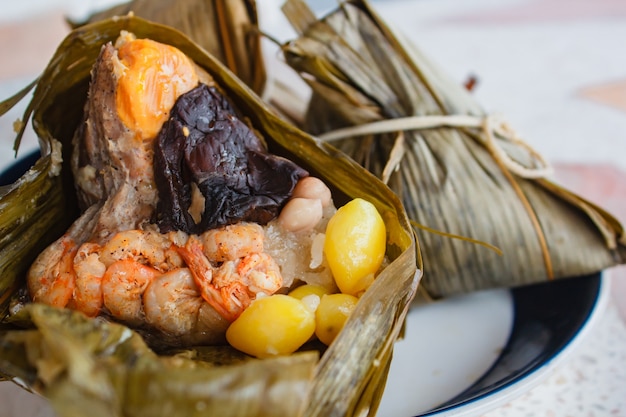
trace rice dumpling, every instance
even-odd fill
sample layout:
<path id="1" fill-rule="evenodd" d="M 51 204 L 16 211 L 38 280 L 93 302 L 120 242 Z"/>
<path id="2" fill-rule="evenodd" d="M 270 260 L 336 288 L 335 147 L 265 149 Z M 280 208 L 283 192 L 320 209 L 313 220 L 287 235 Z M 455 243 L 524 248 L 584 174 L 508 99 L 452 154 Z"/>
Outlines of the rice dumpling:
<path id="1" fill-rule="evenodd" d="M 421 287 L 432 299 L 484 289 L 512 287 L 593 273 L 624 262 L 626 258 L 626 242 L 621 223 L 603 209 L 551 181 L 547 162 L 515 134 L 509 125 L 484 111 L 463 85 L 451 81 L 443 70 L 394 32 L 391 25 L 383 20 L 365 0 L 348 0 L 327 15 L 318 20 L 302 0 L 288 0 L 283 9 L 299 36 L 281 45 L 285 60 L 311 88 L 312 94 L 299 126 L 323 140 L 328 140 L 387 183 L 401 199 L 422 243 L 422 252 L 427 265 Z M 281 98 L 276 96 L 275 105 L 281 106 Z"/>
<path id="2" fill-rule="evenodd" d="M 27 111 L 42 142 L 41 159 L 0 198 L 7 209 L 0 218 L 7 232 L 0 247 L 2 322 L 0 326 L 0 373 L 6 378 L 19 378 L 26 386 L 50 399 L 59 416 L 82 414 L 103 415 L 168 415 L 173 404 L 178 412 L 203 415 L 359 415 L 376 409 L 383 391 L 393 347 L 420 279 L 418 246 L 399 199 L 371 174 L 331 146 L 319 142 L 277 117 L 267 105 L 217 60 L 178 31 L 132 16 L 123 16 L 78 27 L 63 41 L 37 85 Z M 300 247 L 285 250 L 293 240 L 268 237 L 279 228 L 294 227 L 288 236 L 311 236 L 310 247 L 325 248 L 315 227 L 327 224 L 335 209 L 353 201 L 384 230 L 372 234 L 377 242 L 384 235 L 384 256 L 364 270 L 364 275 L 349 277 L 364 285 L 355 290 L 356 303 L 329 347 L 311 340 L 310 325 L 293 349 L 289 340 L 250 353 L 232 337 L 232 345 L 196 346 L 217 341 L 204 339 L 208 326 L 227 338 L 223 330 L 239 320 L 255 301 L 272 300 L 280 312 L 285 305 L 310 307 L 314 294 L 300 298 L 275 293 L 276 264 L 285 265 L 279 256 L 308 258 Z M 183 83 L 168 115 L 154 139 L 138 117 L 119 118 L 115 101 L 103 94 L 92 94 L 94 70 L 110 45 L 120 47 L 137 39 L 171 46 L 186 56 L 198 72 L 198 83 Z M 219 225 L 202 231 L 206 205 L 213 196 L 202 187 L 206 180 L 221 182 L 204 169 L 215 165 L 211 158 L 198 160 L 203 152 L 212 152 L 210 133 L 217 130 L 215 141 L 221 142 L 220 126 L 231 131 L 246 144 L 235 152 L 250 167 L 279 166 L 290 174 L 275 183 L 279 191 L 268 223 L 266 206 L 218 219 Z M 168 126 L 176 126 L 176 135 L 162 140 L 165 189 L 174 182 L 167 175 L 179 176 L 185 185 L 172 196 L 187 213 L 180 229 L 172 222 L 175 205 L 167 203 L 161 216 L 155 176 L 138 167 L 154 163 L 150 146 Z M 283 279 L 291 273 L 295 281 L 278 285 L 282 292 L 322 274 L 324 259 L 311 254 L 304 271 L 278 268 Z M 146 306 L 145 302 L 180 312 L 183 307 L 157 301 L 168 296 L 168 288 L 195 310 L 189 326 Z M 27 269 L 33 264 L 46 266 L 51 258 L 53 268 L 39 268 L 54 279 L 31 278 L 50 302 L 30 302 L 26 284 Z M 311 229 L 299 223 L 298 210 L 285 217 L 282 212 L 296 199 L 314 201 L 306 206 L 323 212 Z M 225 282 L 226 294 L 206 283 L 207 273 L 224 267 L 224 272 L 251 273 L 249 282 Z M 230 262 L 240 256 L 240 248 L 223 245 L 221 238 L 231 239 L 234 233 L 249 247 L 265 249 L 250 254 L 249 262 Z M 222 115 L 213 121 L 188 112 L 187 99 L 211 104 L 201 107 Z M 100 285 L 73 285 L 66 268 L 101 278 Z M 92 305 L 76 294 L 91 296 L 93 288 L 102 290 L 103 307 Z M 122 308 L 107 307 L 104 293 L 110 285 L 112 298 L 124 301 Z M 171 326 L 191 329 L 189 340 L 173 331 Z M 101 120 L 93 113 L 98 99 L 114 105 L 99 107 Z M 266 192 L 252 180 L 246 193 Z M 79 303 L 91 308 L 89 315 L 71 309 Z M 104 147 L 90 134 L 107 132 Z M 317 178 L 309 189 L 299 186 L 306 178 Z M 122 75 L 121 64 L 112 60 L 115 77 Z M 212 253 L 216 263 L 205 262 L 204 248 Z M 136 202 L 124 216 L 121 210 L 130 201 Z M 53 198 L 32 199 L 43 191 Z M 22 245 L 13 245 L 25 236 L 33 237 Z M 227 276 L 218 272 L 212 284 Z M 151 253 L 136 252 L 147 244 Z M 126 115 L 136 113 L 133 103 Z M 212 309 L 206 322 L 204 309 Z"/>

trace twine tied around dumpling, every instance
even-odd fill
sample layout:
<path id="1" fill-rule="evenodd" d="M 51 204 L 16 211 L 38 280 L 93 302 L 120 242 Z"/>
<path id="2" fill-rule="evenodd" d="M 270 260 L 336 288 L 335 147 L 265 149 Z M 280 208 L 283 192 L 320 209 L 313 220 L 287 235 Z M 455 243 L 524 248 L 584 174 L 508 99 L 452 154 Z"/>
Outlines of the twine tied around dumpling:
<path id="1" fill-rule="evenodd" d="M 512 173 L 522 178 L 531 179 L 544 178 L 553 174 L 553 169 L 543 156 L 520 137 L 506 121 L 498 115 L 490 115 L 482 117 L 469 115 L 432 115 L 428 116 L 414 116 L 382 120 L 335 130 L 317 136 L 320 140 L 330 142 L 351 137 L 396 132 L 400 132 L 383 172 L 393 172 L 398 166 L 402 158 L 404 136 L 400 133 L 404 131 L 431 129 L 445 127 L 482 128 L 485 134 L 485 147 L 491 152 L 495 159 Z M 531 167 L 525 166 L 511 157 L 500 144 L 499 140 L 515 144 L 527 151 L 536 163 Z"/>
<path id="2" fill-rule="evenodd" d="M 426 116 L 414 116 L 382 120 L 335 130 L 317 136 L 320 140 L 330 142 L 351 137 L 398 132 L 395 141 L 381 175 L 381 180 L 387 184 L 391 174 L 398 169 L 405 152 L 403 131 L 432 129 L 445 127 L 464 128 L 480 128 L 484 133 L 484 139 L 483 144 L 491 154 L 516 193 L 528 214 L 536 232 L 541 249 L 548 279 L 554 279 L 554 273 L 547 242 L 536 213 L 525 194 L 514 178 L 512 174 L 525 179 L 539 179 L 549 177 L 553 172 L 553 168 L 543 156 L 519 136 L 515 131 L 504 119 L 497 115 L 489 115 L 481 117 L 469 115 L 430 115 Z M 534 166 L 526 166 L 514 159 L 503 147 L 502 143 L 510 143 L 528 152 Z"/>

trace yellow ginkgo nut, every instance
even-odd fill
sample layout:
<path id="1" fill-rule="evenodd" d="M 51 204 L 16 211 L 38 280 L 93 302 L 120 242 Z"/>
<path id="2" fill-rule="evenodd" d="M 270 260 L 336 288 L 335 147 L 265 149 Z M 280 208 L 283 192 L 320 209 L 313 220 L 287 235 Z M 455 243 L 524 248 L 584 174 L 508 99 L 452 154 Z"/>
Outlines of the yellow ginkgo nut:
<path id="1" fill-rule="evenodd" d="M 289 296 L 295 297 L 296 298 L 301 299 L 309 295 L 316 295 L 321 298 L 324 295 L 330 293 L 327 289 L 319 285 L 311 284 L 305 284 L 300 286 L 289 292 Z"/>
<path id="2" fill-rule="evenodd" d="M 383 219 L 373 204 L 357 197 L 338 209 L 327 225 L 324 247 L 324 253 L 337 285 L 343 293 L 357 295 L 366 290 L 372 282 L 376 273 L 383 262 L 386 248 L 386 229 Z"/>
<path id="3" fill-rule="evenodd" d="M 322 296 L 318 307 L 315 314 L 315 320 L 316 324 L 315 333 L 319 340 L 326 345 L 330 345 L 337 336 L 343 327 L 346 321 L 354 309 L 358 301 L 356 297 L 351 295 L 338 293 L 339 294 L 331 294 Z"/>
<path id="4" fill-rule="evenodd" d="M 228 328 L 226 334 L 227 341 L 235 348 L 254 357 L 262 358 L 293 353 L 312 337 L 315 330 L 315 319 L 314 312 L 299 299 L 285 295 L 277 294 L 255 300 Z"/>

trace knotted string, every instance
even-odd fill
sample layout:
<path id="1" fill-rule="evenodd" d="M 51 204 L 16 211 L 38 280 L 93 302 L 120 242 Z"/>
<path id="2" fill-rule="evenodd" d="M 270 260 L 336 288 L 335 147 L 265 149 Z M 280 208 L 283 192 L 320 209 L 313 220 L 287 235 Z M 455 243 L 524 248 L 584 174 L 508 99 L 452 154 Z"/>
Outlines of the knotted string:
<path id="1" fill-rule="evenodd" d="M 404 131 L 429 129 L 445 127 L 474 128 L 481 128 L 485 134 L 484 144 L 512 186 L 529 215 L 532 224 L 537 234 L 544 260 L 547 276 L 550 280 L 554 278 L 553 268 L 546 240 L 537 216 L 526 196 L 512 174 L 527 179 L 535 179 L 544 178 L 552 174 L 553 170 L 549 163 L 539 153 L 520 137 L 516 133 L 504 120 L 494 115 L 482 117 L 467 115 L 433 115 L 429 116 L 414 116 L 383 120 L 335 130 L 318 136 L 321 141 L 334 141 L 350 137 L 387 133 L 398 132 L 391 154 L 383 170 L 382 180 L 387 183 L 391 173 L 398 169 L 403 153 Z M 529 168 L 510 157 L 498 140 L 516 145 L 527 151 L 536 165 Z"/>
<path id="2" fill-rule="evenodd" d="M 420 130 L 444 127 L 477 128 L 482 128 L 485 133 L 486 139 L 485 145 L 502 164 L 511 172 L 523 178 L 529 179 L 546 177 L 552 174 L 553 170 L 547 161 L 540 154 L 521 138 L 514 131 L 508 124 L 498 116 L 492 115 L 482 117 L 467 115 L 433 115 L 431 116 L 414 116 L 377 121 L 365 124 L 339 129 L 319 135 L 318 139 L 330 142 L 350 137 L 414 130 Z M 536 167 L 527 167 L 516 161 L 506 152 L 498 142 L 498 137 L 502 140 L 519 146 L 528 151 L 536 163 Z M 393 163 L 397 166 L 400 162 L 399 158 L 394 158 Z"/>

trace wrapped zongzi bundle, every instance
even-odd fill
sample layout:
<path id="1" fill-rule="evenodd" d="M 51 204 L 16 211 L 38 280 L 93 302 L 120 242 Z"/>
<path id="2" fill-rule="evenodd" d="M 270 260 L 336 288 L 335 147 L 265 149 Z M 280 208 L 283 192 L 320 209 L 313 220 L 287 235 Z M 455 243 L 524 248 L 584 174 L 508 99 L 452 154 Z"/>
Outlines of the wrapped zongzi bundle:
<path id="1" fill-rule="evenodd" d="M 127 15 L 79 27 L 64 40 L 39 81 L 27 112 L 33 112 L 33 125 L 42 142 L 41 159 L 2 196 L 4 231 L 1 250 L 3 319 L 0 329 L 0 373 L 6 378 L 16 378 L 50 399 L 59 415 L 169 415 L 173 406 L 179 413 L 201 415 L 354 415 L 375 411 L 383 391 L 393 347 L 420 278 L 417 245 L 401 203 L 391 191 L 351 159 L 280 120 L 247 87 L 216 60 L 176 30 Z M 342 297 L 341 305 L 351 304 L 349 317 L 338 333 L 318 324 L 317 308 L 336 295 Z"/>
<path id="2" fill-rule="evenodd" d="M 402 42 L 364 0 L 346 1 L 336 10 L 318 21 L 303 1 L 289 0 L 283 10 L 300 36 L 282 45 L 285 60 L 311 88 L 312 95 L 300 126 L 321 139 L 330 141 L 384 181 L 400 196 L 420 238 L 425 264 L 425 276 L 420 288 L 435 298 L 489 288 L 517 286 L 594 273 L 625 261 L 626 251 L 623 229 L 617 220 L 601 208 L 550 181 L 548 166 L 539 154 L 518 138 L 507 124 L 484 112 L 463 86 L 449 80 L 444 72 L 416 50 Z"/>

